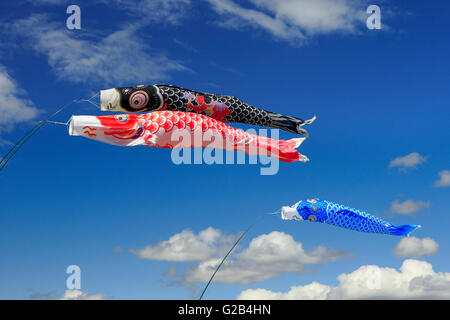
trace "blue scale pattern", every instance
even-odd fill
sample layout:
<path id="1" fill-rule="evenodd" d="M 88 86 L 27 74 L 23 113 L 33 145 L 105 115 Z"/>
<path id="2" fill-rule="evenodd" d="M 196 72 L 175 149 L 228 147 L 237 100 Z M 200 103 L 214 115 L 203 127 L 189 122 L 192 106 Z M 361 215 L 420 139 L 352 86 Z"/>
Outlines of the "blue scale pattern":
<path id="1" fill-rule="evenodd" d="M 406 236 L 420 226 L 414 225 L 396 226 L 380 218 L 359 210 L 332 202 L 318 199 L 310 199 L 308 200 L 302 200 L 296 204 L 296 208 L 299 214 L 304 220 L 308 220 L 312 222 L 320 222 L 353 230 L 362 232 L 388 234 Z"/>

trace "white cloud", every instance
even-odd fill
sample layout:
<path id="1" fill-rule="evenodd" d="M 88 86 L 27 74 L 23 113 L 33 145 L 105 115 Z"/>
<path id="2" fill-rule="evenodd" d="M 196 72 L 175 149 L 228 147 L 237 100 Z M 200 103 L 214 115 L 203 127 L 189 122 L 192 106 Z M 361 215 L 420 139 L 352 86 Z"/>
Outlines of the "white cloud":
<path id="1" fill-rule="evenodd" d="M 450 170 L 444 170 L 440 172 L 439 173 L 440 179 L 434 183 L 434 186 L 437 187 L 446 187 L 450 186 Z"/>
<path id="2" fill-rule="evenodd" d="M 182 64 L 154 51 L 135 35 L 139 32 L 137 25 L 125 24 L 121 29 L 111 33 L 104 37 L 88 38 L 81 35 L 75 36 L 74 33 L 48 20 L 47 16 L 35 14 L 28 18 L 17 21 L 11 24 L 12 31 L 18 36 L 22 35 L 26 37 L 32 48 L 38 53 L 46 56 L 49 64 L 59 78 L 78 83 L 97 83 L 117 85 L 127 83 L 143 83 L 147 81 L 155 81 L 169 78 L 169 72 L 187 70 Z M 26 34 L 22 30 L 27 30 Z"/>
<path id="3" fill-rule="evenodd" d="M 244 290 L 238 297 L 238 299 L 280 299 L 328 299 L 332 300 L 343 299 L 450 299 L 450 273 L 445 272 L 435 272 L 431 264 L 424 261 L 410 259 L 404 261 L 399 270 L 391 268 L 383 268 L 373 265 L 366 265 L 361 267 L 349 274 L 342 274 L 337 277 L 339 284 L 335 287 L 314 282 L 304 286 L 293 286 L 287 293 L 280 292 L 276 292 L 264 289 L 254 289 Z"/>
<path id="4" fill-rule="evenodd" d="M 397 245 L 394 250 L 394 253 L 397 257 L 402 258 L 406 257 L 419 258 L 428 255 L 428 256 L 433 255 L 437 252 L 439 247 L 438 243 L 434 240 L 430 238 L 422 238 L 422 239 L 414 237 L 408 237 L 402 239 Z"/>
<path id="5" fill-rule="evenodd" d="M 317 0 L 313 1 L 307 0 L 299 0 L 295 1 L 289 0 L 281 0 L 277 1 L 267 0 L 251 0 L 252 3 L 262 10 L 267 10 L 273 14 L 277 19 L 281 19 L 287 23 L 305 30 L 307 34 L 311 35 L 325 33 L 340 31 L 344 31 L 351 32 L 355 31 L 357 24 L 363 21 L 362 13 L 365 9 L 362 1 L 349 0 Z"/>
<path id="6" fill-rule="evenodd" d="M 331 290 L 331 286 L 324 285 L 317 282 L 311 282 L 313 283 L 303 286 L 299 286 L 291 287 L 290 291 L 286 293 L 276 292 L 260 288 L 256 289 L 251 289 L 243 291 L 238 297 L 237 299 L 242 300 L 325 300 L 327 296 Z"/>
<path id="7" fill-rule="evenodd" d="M 410 215 L 422 209 L 430 207 L 430 203 L 428 202 L 410 200 L 406 200 L 402 202 L 395 200 L 395 201 L 391 203 L 390 211 L 396 213 L 406 215 Z"/>
<path id="8" fill-rule="evenodd" d="M 109 5 L 114 5 L 121 10 L 131 15 L 135 18 L 147 23 L 150 21 L 154 21 L 175 24 L 179 24 L 181 20 L 186 20 L 186 17 L 190 15 L 188 11 L 191 4 L 191 0 L 142 0 L 138 1 L 132 0 L 100 0 Z"/>
<path id="9" fill-rule="evenodd" d="M 390 161 L 389 168 L 398 167 L 401 169 L 405 169 L 416 168 L 419 164 L 424 163 L 427 159 L 426 157 L 421 155 L 417 152 L 413 152 L 409 154 L 404 156 L 398 157 Z"/>
<path id="10" fill-rule="evenodd" d="M 353 33 L 357 31 L 360 26 L 364 26 L 364 2 L 357 0 L 317 0 L 313 1 L 305 0 L 280 0 L 276 1 L 268 0 L 250 0 L 254 8 L 245 8 L 237 4 L 231 0 L 207 0 L 215 11 L 221 15 L 225 16 L 224 25 L 233 28 L 241 28 L 246 25 L 265 30 L 275 37 L 294 42 L 298 44 L 304 43 L 309 37 L 321 34 L 336 33 L 336 32 Z"/>
<path id="11" fill-rule="evenodd" d="M 273 278 L 285 272 L 294 272 L 298 273 L 305 272 L 304 265 L 313 264 L 321 264 L 334 261 L 348 255 L 347 252 L 330 249 L 320 246 L 309 252 L 304 250 L 302 243 L 295 241 L 292 236 L 282 232 L 274 231 L 270 233 L 258 236 L 251 241 L 248 248 L 239 253 L 235 254 L 235 258 L 229 258 L 222 266 L 220 270 L 216 275 L 213 281 L 217 283 L 236 283 L 245 284 L 252 283 Z M 188 284 L 199 283 L 206 283 L 221 261 L 223 257 L 215 257 L 202 262 L 198 265 L 187 270 L 183 276 L 184 282 Z"/>
<path id="12" fill-rule="evenodd" d="M 30 100 L 24 97 L 25 93 L 23 89 L 21 89 L 14 79 L 10 76 L 4 67 L 0 65 L 0 131 L 7 130 L 17 123 L 31 120 L 35 118 L 39 112 L 38 111 Z"/>
<path id="13" fill-rule="evenodd" d="M 137 256 L 142 259 L 171 261 L 175 262 L 198 261 L 207 259 L 222 253 L 229 247 L 231 242 L 234 238 L 234 236 L 224 236 L 220 230 L 210 227 L 196 234 L 189 230 L 184 230 L 180 233 L 176 234 L 169 238 L 169 240 L 163 241 L 153 246 L 149 245 L 141 249 L 131 249 L 130 251 Z"/>
<path id="14" fill-rule="evenodd" d="M 285 23 L 262 12 L 255 10 L 243 8 L 231 1 L 227 0 L 207 0 L 213 7 L 216 12 L 222 15 L 227 15 L 229 19 L 221 21 L 220 25 L 237 29 L 241 29 L 246 24 L 257 28 L 261 28 L 266 30 L 274 36 L 280 39 L 301 41 L 305 39 L 305 35 L 299 30 L 290 26 Z"/>
<path id="15" fill-rule="evenodd" d="M 123 13 L 132 16 L 135 22 L 146 24 L 153 22 L 177 24 L 188 16 L 188 11 L 191 4 L 191 0 L 122 0 L 97 0 L 93 3 L 98 3 L 113 6 L 120 10 Z M 35 6 L 60 5 L 69 5 L 73 2 L 69 0 L 26 0 Z"/>
<path id="16" fill-rule="evenodd" d="M 102 293 L 97 293 L 92 295 L 88 295 L 87 293 L 80 290 L 79 290 L 73 289 L 75 290 L 66 290 L 62 297 L 61 296 L 60 300 L 106 300 L 106 295 Z"/>
<path id="17" fill-rule="evenodd" d="M 249 247 L 229 257 L 224 263 L 214 279 L 215 283 L 252 283 L 276 277 L 284 272 L 306 272 L 304 265 L 321 264 L 337 260 L 349 254 L 345 251 L 330 249 L 323 246 L 319 246 L 310 251 L 304 250 L 302 243 L 295 241 L 292 236 L 282 232 L 274 231 L 268 234 L 263 234 L 251 240 Z M 177 262 L 201 261 L 197 264 L 188 268 L 179 274 L 173 266 L 163 274 L 169 277 L 179 277 L 172 283 L 189 287 L 199 283 L 206 283 L 209 279 L 237 238 L 233 235 L 225 235 L 219 230 L 210 227 L 196 234 L 189 230 L 185 230 L 172 236 L 168 240 L 160 242 L 154 245 L 149 245 L 141 249 L 130 249 L 132 253 L 143 259 Z"/>

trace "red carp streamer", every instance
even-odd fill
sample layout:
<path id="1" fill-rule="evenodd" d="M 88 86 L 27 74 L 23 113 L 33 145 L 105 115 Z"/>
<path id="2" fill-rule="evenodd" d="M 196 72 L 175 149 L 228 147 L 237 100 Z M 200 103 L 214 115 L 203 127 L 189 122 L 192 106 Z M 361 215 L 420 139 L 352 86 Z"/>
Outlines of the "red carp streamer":
<path id="1" fill-rule="evenodd" d="M 157 111 L 146 114 L 126 114 L 107 116 L 72 116 L 69 126 L 69 135 L 80 136 L 106 143 L 121 146 L 131 146 L 142 145 L 150 147 L 177 148 L 206 147 L 242 151 L 250 155 L 268 155 L 285 162 L 291 162 L 298 161 L 305 162 L 309 159 L 296 150 L 305 138 L 298 138 L 287 140 L 277 140 L 249 133 L 232 127 L 220 121 L 201 114 L 177 111 Z M 91 131 L 84 130 L 89 126 Z M 91 133 L 95 128 L 95 136 Z"/>

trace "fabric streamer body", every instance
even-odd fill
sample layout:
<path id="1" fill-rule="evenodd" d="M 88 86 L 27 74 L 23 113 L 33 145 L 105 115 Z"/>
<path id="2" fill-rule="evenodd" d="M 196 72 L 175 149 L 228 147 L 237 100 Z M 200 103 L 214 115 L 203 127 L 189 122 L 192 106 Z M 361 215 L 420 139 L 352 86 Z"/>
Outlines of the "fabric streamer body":
<path id="1" fill-rule="evenodd" d="M 199 113 L 224 122 L 237 122 L 276 128 L 303 135 L 308 136 L 307 131 L 302 128 L 305 124 L 309 124 L 313 122 L 315 118 L 304 120 L 271 112 L 252 106 L 233 96 L 222 95 L 199 92 L 171 85 L 159 84 L 154 85 L 142 85 L 134 87 L 126 87 L 103 90 L 100 93 L 100 109 L 106 111 L 137 112 L 148 112 L 164 110 L 178 111 Z"/>
<path id="2" fill-rule="evenodd" d="M 382 219 L 362 211 L 332 202 L 318 199 L 311 199 L 307 200 L 303 200 L 290 207 L 282 207 L 282 219 L 287 220 L 295 220 L 299 221 L 308 220 L 312 222 L 319 222 L 357 231 L 372 233 L 376 233 L 403 236 L 409 236 L 410 233 L 420 227 L 420 225 L 404 225 L 400 226 L 392 224 Z"/>
<path id="3" fill-rule="evenodd" d="M 296 149 L 306 138 L 297 138 L 289 140 L 276 140 L 248 133 L 242 130 L 233 128 L 219 121 L 200 114 L 186 112 L 168 111 L 158 111 L 145 114 L 126 114 L 106 116 L 72 116 L 69 125 L 69 135 L 80 136 L 106 143 L 121 146 L 131 146 L 142 145 L 150 147 L 175 148 L 208 147 L 221 149 L 242 151 L 252 155 L 268 155 L 285 162 L 299 161 L 304 162 L 308 161 L 307 157 L 301 154 Z"/>

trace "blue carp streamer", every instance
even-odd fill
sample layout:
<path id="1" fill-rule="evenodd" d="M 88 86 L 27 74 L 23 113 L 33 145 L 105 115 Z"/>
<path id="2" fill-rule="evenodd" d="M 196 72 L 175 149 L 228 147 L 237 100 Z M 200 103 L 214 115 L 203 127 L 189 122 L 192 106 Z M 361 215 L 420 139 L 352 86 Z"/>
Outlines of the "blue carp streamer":
<path id="1" fill-rule="evenodd" d="M 317 199 L 302 200 L 290 207 L 286 206 L 281 209 L 282 220 L 295 220 L 299 221 L 308 220 L 312 222 L 319 222 L 357 231 L 363 232 L 385 234 L 401 236 L 407 236 L 416 229 L 422 227 L 419 225 L 404 225 L 400 226 L 392 224 L 380 218 L 359 210 L 325 200 L 321 200 Z"/>

